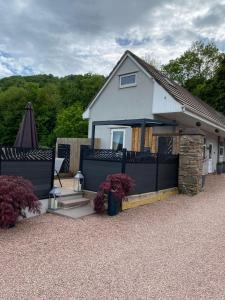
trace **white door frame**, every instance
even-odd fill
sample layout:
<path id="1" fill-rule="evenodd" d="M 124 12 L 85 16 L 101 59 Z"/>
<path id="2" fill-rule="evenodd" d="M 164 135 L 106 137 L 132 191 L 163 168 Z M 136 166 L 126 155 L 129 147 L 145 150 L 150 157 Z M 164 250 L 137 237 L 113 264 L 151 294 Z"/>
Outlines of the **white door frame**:
<path id="1" fill-rule="evenodd" d="M 122 131 L 123 133 L 123 148 L 125 148 L 125 137 L 126 129 L 122 128 L 115 128 L 111 129 L 111 135 L 110 148 L 113 149 L 113 133 L 117 131 Z"/>
<path id="2" fill-rule="evenodd" d="M 208 146 L 209 153 L 208 164 L 208 173 L 213 173 L 213 143 L 209 143 Z M 211 154 L 210 151 L 210 145 L 211 147 Z"/>

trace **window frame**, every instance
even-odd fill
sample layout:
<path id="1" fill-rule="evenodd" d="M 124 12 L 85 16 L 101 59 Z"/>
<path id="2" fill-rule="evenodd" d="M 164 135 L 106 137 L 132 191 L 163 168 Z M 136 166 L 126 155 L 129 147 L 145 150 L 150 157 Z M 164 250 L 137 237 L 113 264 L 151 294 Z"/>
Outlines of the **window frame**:
<path id="1" fill-rule="evenodd" d="M 127 73 L 129 74 L 125 74 L 119 75 L 119 87 L 122 88 L 132 87 L 137 86 L 137 82 L 136 81 L 137 77 L 136 75 L 138 74 L 134 73 Z M 123 84 L 122 86 L 121 81 L 121 80 L 123 77 L 132 76 L 133 74 L 135 78 L 135 82 L 133 83 L 127 84 Z"/>
<path id="2" fill-rule="evenodd" d="M 123 144 L 122 148 L 125 148 L 125 139 L 126 129 L 122 128 L 114 128 L 112 129 L 111 130 L 110 146 L 110 149 L 113 150 L 113 135 L 114 132 L 122 131 L 123 133 Z M 119 150 L 114 150 L 115 151 L 121 151 Z"/>
<path id="3" fill-rule="evenodd" d="M 219 154 L 220 157 L 224 157 L 224 146 L 219 146 Z M 221 152 L 220 151 L 222 150 L 222 154 L 220 154 Z"/>

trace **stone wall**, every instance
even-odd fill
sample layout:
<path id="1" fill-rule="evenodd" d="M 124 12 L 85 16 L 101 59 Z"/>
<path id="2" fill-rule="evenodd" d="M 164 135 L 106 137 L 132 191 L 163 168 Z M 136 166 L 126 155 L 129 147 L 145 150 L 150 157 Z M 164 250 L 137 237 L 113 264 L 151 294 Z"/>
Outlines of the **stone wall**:
<path id="1" fill-rule="evenodd" d="M 187 129 L 181 133 L 180 141 L 179 168 L 179 178 L 178 182 L 179 190 L 182 194 L 194 195 L 198 193 L 202 190 L 202 185 L 203 163 L 203 154 L 204 134 L 198 129 Z"/>

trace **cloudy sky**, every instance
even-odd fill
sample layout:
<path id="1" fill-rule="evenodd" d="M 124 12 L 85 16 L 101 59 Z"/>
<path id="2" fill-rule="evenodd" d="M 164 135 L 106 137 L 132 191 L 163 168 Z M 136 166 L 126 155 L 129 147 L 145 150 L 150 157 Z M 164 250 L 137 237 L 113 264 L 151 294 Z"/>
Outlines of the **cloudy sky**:
<path id="1" fill-rule="evenodd" d="M 41 73 L 53 74 L 59 76 L 90 72 L 95 73 L 108 74 L 123 52 L 128 49 L 141 56 L 149 55 L 164 63 L 170 59 L 178 56 L 196 40 L 213 40 L 221 51 L 225 51 L 225 0 L 110 0 L 0 0 L 0 77 L 8 76 L 17 74 L 26 75 Z"/>

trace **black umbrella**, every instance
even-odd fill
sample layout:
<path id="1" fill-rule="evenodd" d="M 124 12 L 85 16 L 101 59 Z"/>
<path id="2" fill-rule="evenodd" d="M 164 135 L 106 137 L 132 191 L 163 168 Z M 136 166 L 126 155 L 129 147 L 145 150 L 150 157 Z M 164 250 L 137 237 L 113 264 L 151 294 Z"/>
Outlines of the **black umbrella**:
<path id="1" fill-rule="evenodd" d="M 37 134 L 34 116 L 33 109 L 31 102 L 28 102 L 25 109 L 25 113 L 18 132 L 14 146 L 16 147 L 33 148 L 38 148 L 38 143 Z"/>

